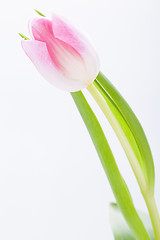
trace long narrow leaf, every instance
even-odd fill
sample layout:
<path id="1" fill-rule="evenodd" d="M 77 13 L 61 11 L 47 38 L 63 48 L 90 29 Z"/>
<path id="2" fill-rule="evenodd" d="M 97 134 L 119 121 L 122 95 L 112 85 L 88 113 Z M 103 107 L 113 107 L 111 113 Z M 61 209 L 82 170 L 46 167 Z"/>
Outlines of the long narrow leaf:
<path id="1" fill-rule="evenodd" d="M 131 131 L 128 125 L 116 105 L 111 98 L 97 81 L 95 81 L 94 84 L 95 85 L 97 89 L 105 100 L 110 110 L 113 114 L 116 119 L 116 120 L 125 134 L 126 138 L 126 141 L 128 141 L 136 157 L 137 158 L 133 157 L 137 160 L 136 161 L 138 160 L 144 175 L 146 177 L 146 170 L 144 166 L 144 162 L 142 158 L 135 140 Z M 136 176 L 136 170 L 135 172 L 134 166 L 132 166 L 132 162 L 130 158 L 130 151 L 128 154 L 128 151 L 126 149 L 126 145 L 123 144 L 124 140 L 122 142 L 122 135 L 120 134 L 118 135 L 116 131 L 116 133 L 122 145 L 123 146 L 127 156 L 129 159 L 132 167 L 135 174 Z M 113 125 L 111 120 L 110 119 L 111 125 Z"/>
<path id="2" fill-rule="evenodd" d="M 101 161 L 102 165 L 107 176 L 114 194 L 117 201 L 126 220 L 128 224 L 134 233 L 137 239 L 142 240 L 148 240 L 150 239 L 146 231 L 142 222 L 137 213 L 135 208 L 127 186 L 123 178 L 120 173 L 118 168 L 111 150 L 102 129 L 95 115 L 92 110 L 81 91 L 72 93 L 71 94 L 85 124 Z"/>
<path id="3" fill-rule="evenodd" d="M 154 170 L 154 166 L 152 154 L 145 134 L 143 129 L 139 121 L 128 104 L 118 91 L 106 77 L 100 72 L 98 76 L 97 75 L 97 80 L 106 92 L 107 96 L 109 93 L 109 95 L 128 125 L 129 128 L 132 133 L 139 150 L 142 160 L 143 158 L 143 163 L 144 164 L 140 163 L 141 167 L 143 166 L 146 170 L 143 169 L 144 172 L 146 172 L 147 180 L 147 185 L 152 194 L 154 190 L 155 175 Z"/>

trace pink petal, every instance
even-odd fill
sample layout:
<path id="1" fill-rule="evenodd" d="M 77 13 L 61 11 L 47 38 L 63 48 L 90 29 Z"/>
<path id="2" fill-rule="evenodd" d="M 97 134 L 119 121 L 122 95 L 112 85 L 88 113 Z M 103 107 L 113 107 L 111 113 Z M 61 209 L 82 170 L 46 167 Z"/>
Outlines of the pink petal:
<path id="1" fill-rule="evenodd" d="M 46 42 L 49 39 L 54 37 L 52 27 L 52 21 L 48 19 L 44 18 L 34 18 L 33 20 L 29 22 L 29 26 L 30 32 L 34 39 L 40 41 Z"/>
<path id="2" fill-rule="evenodd" d="M 48 50 L 53 60 L 54 61 L 55 61 L 57 57 L 55 53 L 56 53 L 57 47 L 62 48 L 62 46 L 65 51 L 71 52 L 72 55 L 76 55 L 75 54 L 79 55 L 79 54 L 71 45 L 64 42 L 59 39 L 56 39 L 53 33 L 52 26 L 52 21 L 45 18 L 35 18 L 34 20 L 30 22 L 30 26 L 29 26 L 31 34 L 35 40 L 42 41 L 40 42 L 45 42 Z"/>
<path id="3" fill-rule="evenodd" d="M 88 74 L 86 70 L 86 66 L 84 61 L 79 53 L 70 45 L 61 40 L 56 38 L 53 33 L 52 27 L 52 23 L 50 20 L 42 18 L 36 18 L 30 23 L 31 25 L 31 32 L 34 39 L 46 43 L 46 46 L 50 56 L 56 67 L 67 77 L 75 80 L 88 82 L 88 78 L 90 80 L 90 76 L 88 77 Z"/>
<path id="4" fill-rule="evenodd" d="M 99 70 L 99 62 L 96 54 L 94 50 L 85 38 L 79 33 L 74 29 L 57 17 L 53 17 L 53 22 L 45 18 L 37 18 L 30 22 L 30 30 L 32 36 L 34 40 L 25 42 L 22 44 L 26 52 L 41 74 L 49 81 L 54 85 L 62 89 L 69 91 L 78 91 L 92 83 L 98 74 Z"/>
<path id="5" fill-rule="evenodd" d="M 95 79 L 99 72 L 99 60 L 97 55 L 94 49 L 85 37 L 72 26 L 65 20 L 63 20 L 57 16 L 55 15 L 53 15 L 52 22 L 53 33 L 55 37 L 72 46 L 81 56 L 85 62 L 87 71 L 91 79 Z"/>
<path id="6" fill-rule="evenodd" d="M 46 46 L 46 43 L 34 40 L 22 40 L 22 46 L 24 50 L 27 55 L 31 60 L 37 69 L 46 80 L 47 80 L 56 87 L 61 89 L 67 91 L 71 92 L 78 91 L 83 88 L 87 87 L 86 83 L 82 81 L 78 81 L 68 78 L 67 78 L 63 75 L 61 71 L 58 70 L 48 52 L 48 50 Z"/>
<path id="7" fill-rule="evenodd" d="M 29 26 L 30 32 L 33 38 L 34 39 L 43 42 L 45 42 L 48 50 L 53 61 L 58 68 L 59 66 L 59 64 L 55 55 L 55 49 L 52 43 L 53 42 L 55 41 L 55 37 L 54 37 L 52 28 L 52 24 L 51 20 L 49 20 L 45 18 L 36 18 L 31 21 L 30 20 Z"/>

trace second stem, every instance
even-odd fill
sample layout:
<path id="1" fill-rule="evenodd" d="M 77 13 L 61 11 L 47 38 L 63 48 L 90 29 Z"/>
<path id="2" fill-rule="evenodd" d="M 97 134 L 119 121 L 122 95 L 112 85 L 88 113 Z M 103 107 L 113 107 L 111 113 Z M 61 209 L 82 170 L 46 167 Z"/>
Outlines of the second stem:
<path id="1" fill-rule="evenodd" d="M 112 112 L 108 105 L 102 96 L 94 85 L 95 84 L 92 84 L 87 88 L 90 93 L 97 103 L 108 120 L 116 134 L 127 156 L 135 175 L 141 190 L 143 196 L 147 206 L 151 220 L 154 232 L 155 238 L 155 240 L 160 240 L 160 219 L 153 193 L 152 195 L 151 195 L 147 193 L 147 187 L 144 175 L 138 161 L 130 144 L 122 129 L 113 113 Z"/>

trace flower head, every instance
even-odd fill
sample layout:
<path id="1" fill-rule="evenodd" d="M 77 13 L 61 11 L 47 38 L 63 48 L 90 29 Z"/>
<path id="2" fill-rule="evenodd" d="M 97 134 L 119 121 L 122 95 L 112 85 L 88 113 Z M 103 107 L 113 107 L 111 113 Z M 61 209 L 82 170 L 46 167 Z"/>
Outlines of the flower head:
<path id="1" fill-rule="evenodd" d="M 32 40 L 22 40 L 22 46 L 25 52 L 34 64 L 39 72 L 43 75 L 43 77 L 56 87 L 71 92 L 78 91 L 85 88 L 93 82 L 99 72 L 99 61 L 97 55 L 95 51 L 91 45 L 82 34 L 78 32 L 75 28 L 62 19 L 55 15 L 54 14 L 52 21 L 46 18 L 42 17 L 36 18 L 29 23 L 29 28 Z"/>

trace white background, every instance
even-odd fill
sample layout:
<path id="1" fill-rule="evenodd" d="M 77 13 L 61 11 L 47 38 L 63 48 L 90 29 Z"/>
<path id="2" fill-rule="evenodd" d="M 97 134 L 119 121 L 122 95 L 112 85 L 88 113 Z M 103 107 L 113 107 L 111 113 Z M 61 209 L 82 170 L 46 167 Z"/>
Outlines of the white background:
<path id="1" fill-rule="evenodd" d="M 156 173 L 156 199 L 160 208 L 160 169 L 159 165 L 160 149 L 159 137 L 160 133 L 160 110 L 159 106 L 160 96 L 160 0 L 83 0 L 79 1 L 73 0 L 47 0 L 5 1 L 1 4 L 0 23 L 1 34 L 0 43 L 0 239 L 5 240 L 49 240 L 53 239 L 60 240 L 99 240 L 113 239 L 108 218 L 108 204 L 115 199 L 87 131 L 69 93 L 62 92 L 56 89 L 43 79 L 21 49 L 21 40 L 17 33 L 21 32 L 28 35 L 27 25 L 30 18 L 37 15 L 33 10 L 35 8 L 49 16 L 52 11 L 67 18 L 85 32 L 92 40 L 101 60 L 101 69 L 116 86 L 134 110 L 141 122 L 150 143 L 155 161 Z M 137 185 L 127 160 L 113 132 L 96 105 L 92 103 L 98 115 L 122 173 L 130 189 L 137 208 L 146 210 Z"/>

